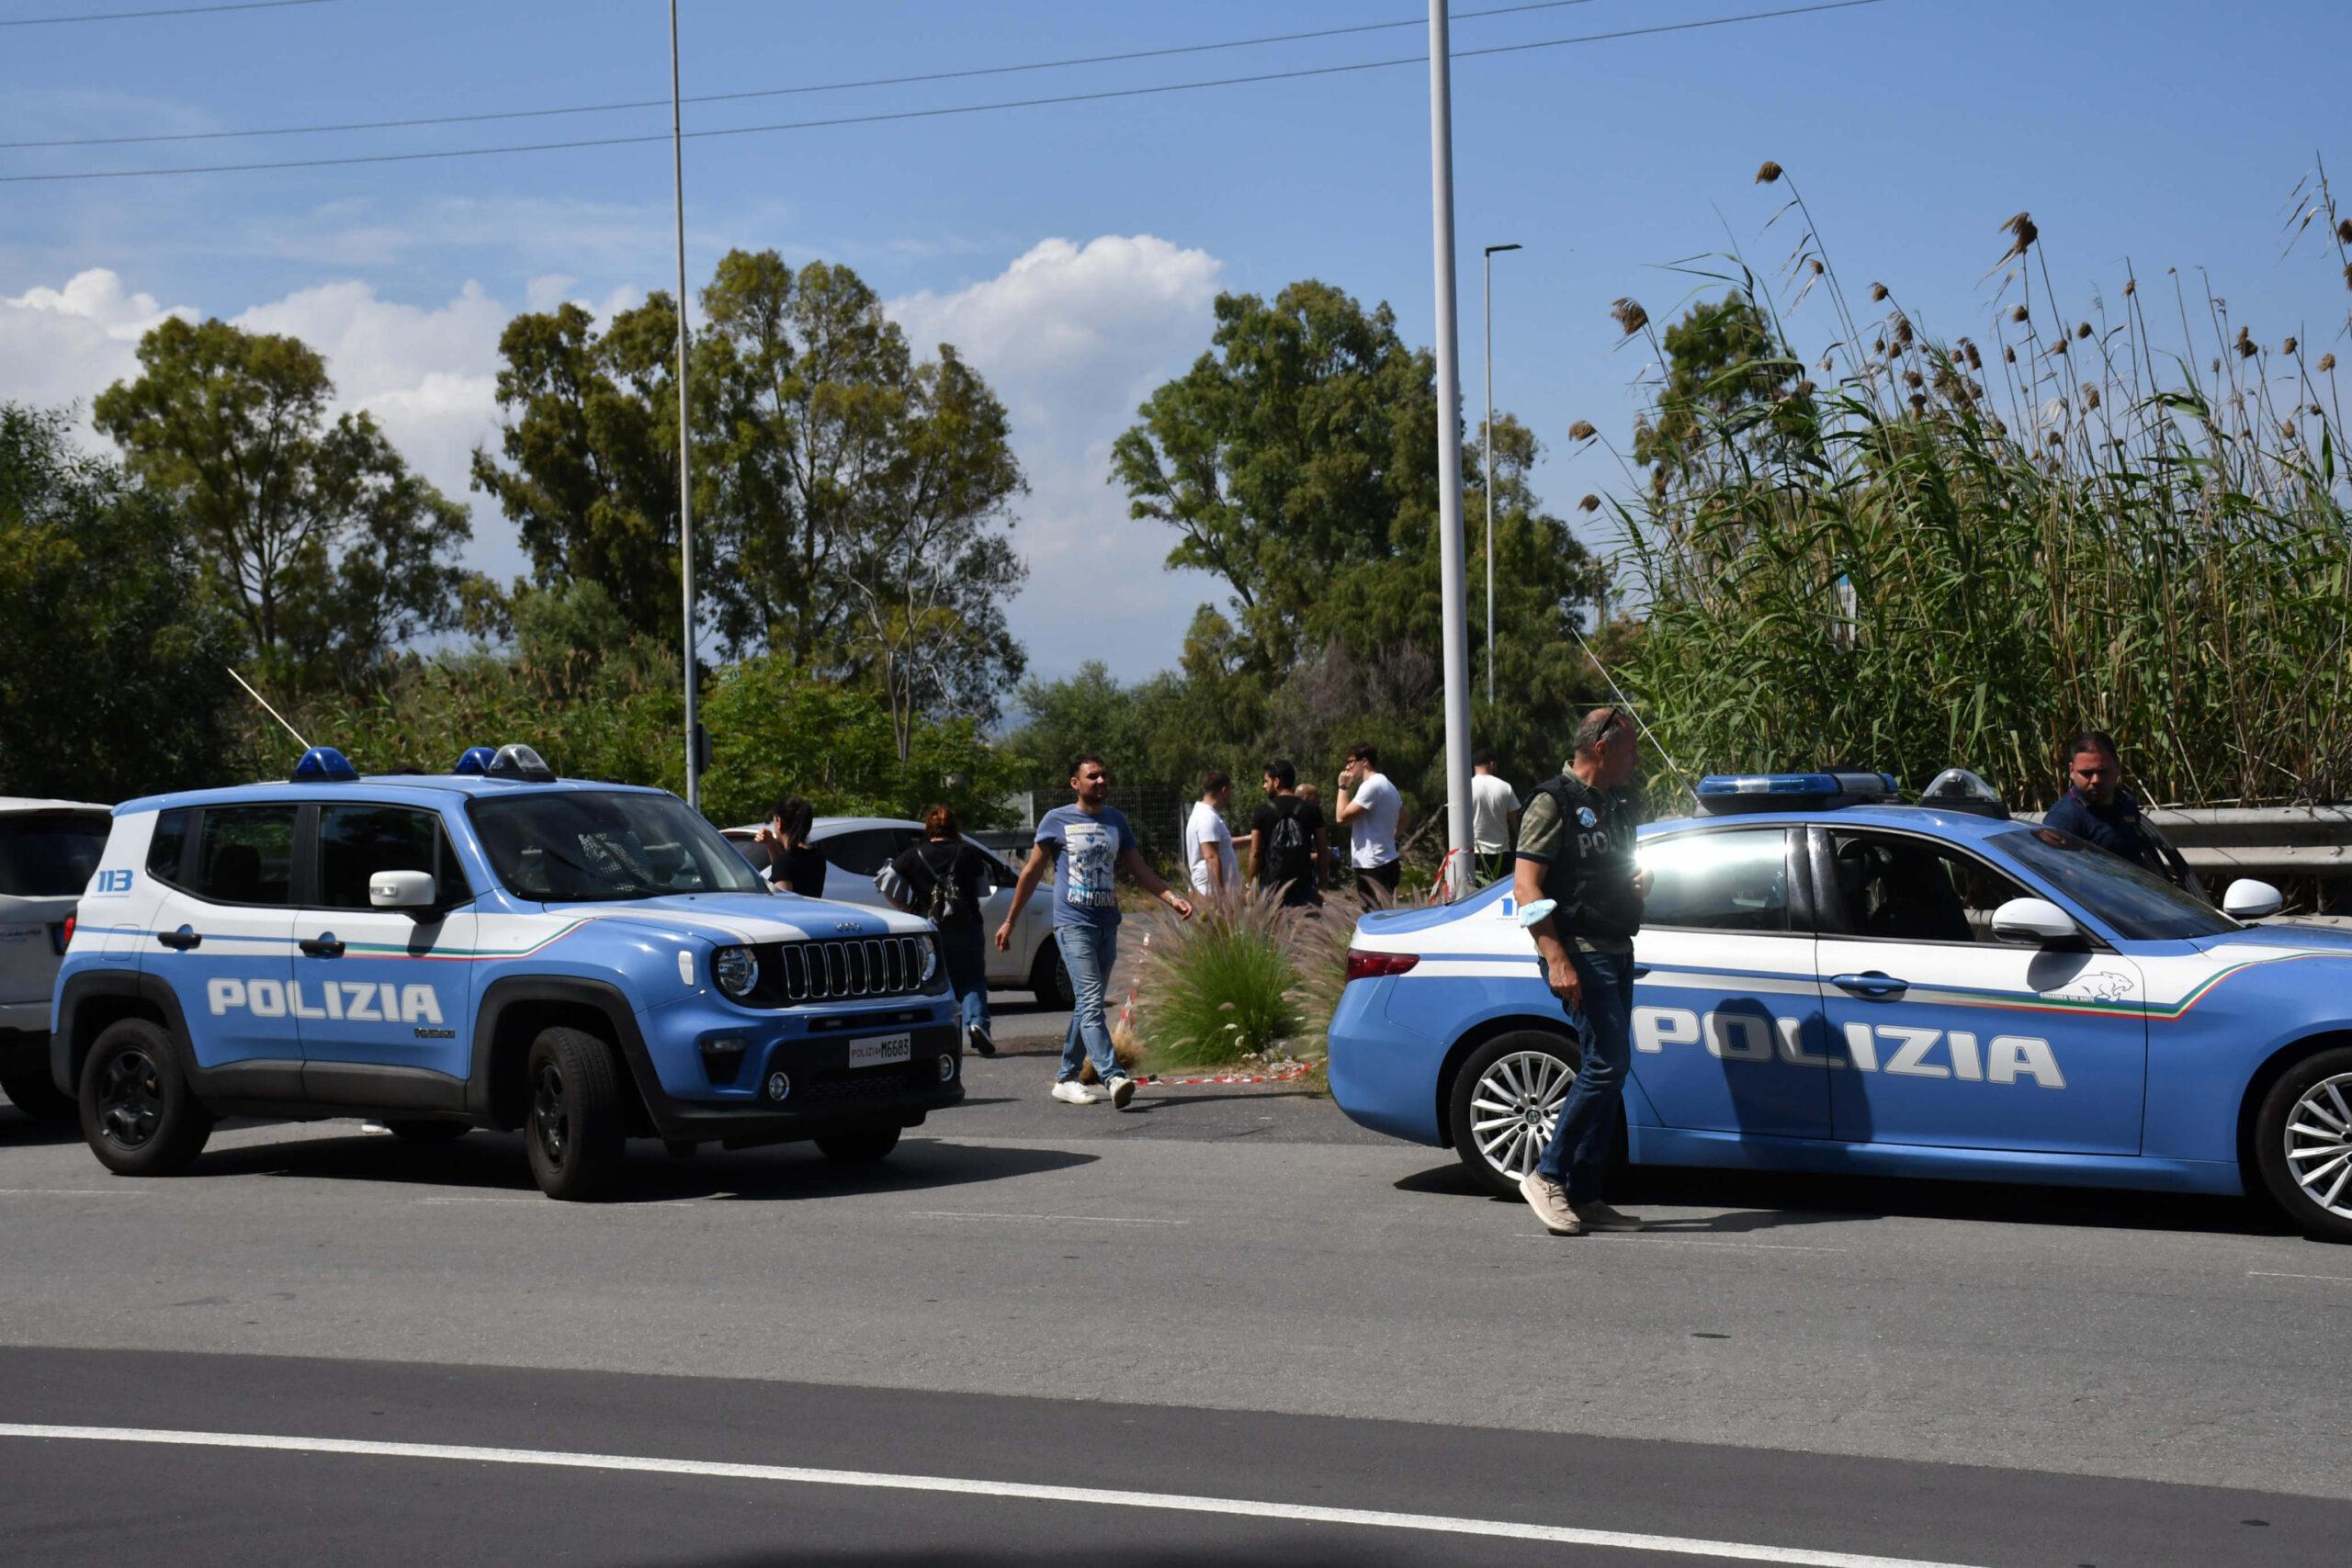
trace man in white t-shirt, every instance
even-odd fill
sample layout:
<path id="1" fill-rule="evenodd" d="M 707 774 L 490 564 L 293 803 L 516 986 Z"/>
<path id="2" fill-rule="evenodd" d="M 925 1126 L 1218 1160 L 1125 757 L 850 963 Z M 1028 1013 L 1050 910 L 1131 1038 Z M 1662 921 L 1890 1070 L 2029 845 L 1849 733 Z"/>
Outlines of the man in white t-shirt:
<path id="1" fill-rule="evenodd" d="M 1353 747 L 1339 777 L 1334 821 L 1350 828 L 1351 862 L 1361 888 L 1375 889 L 1385 900 L 1394 900 L 1402 869 L 1396 836 L 1402 799 L 1394 784 L 1378 771 L 1376 748 L 1367 742 Z"/>
<path id="2" fill-rule="evenodd" d="M 1482 886 L 1513 874 L 1513 852 L 1521 805 L 1511 786 L 1496 773 L 1496 760 L 1492 750 L 1482 749 L 1473 755 L 1474 772 L 1472 783 L 1473 833 L 1477 884 Z"/>
<path id="3" fill-rule="evenodd" d="M 1203 792 L 1192 808 L 1183 831 L 1183 845 L 1193 888 L 1199 894 L 1216 896 L 1234 889 L 1239 886 L 1238 861 L 1230 830 L 1221 813 L 1231 805 L 1232 783 L 1225 772 L 1211 770 L 1205 776 Z"/>

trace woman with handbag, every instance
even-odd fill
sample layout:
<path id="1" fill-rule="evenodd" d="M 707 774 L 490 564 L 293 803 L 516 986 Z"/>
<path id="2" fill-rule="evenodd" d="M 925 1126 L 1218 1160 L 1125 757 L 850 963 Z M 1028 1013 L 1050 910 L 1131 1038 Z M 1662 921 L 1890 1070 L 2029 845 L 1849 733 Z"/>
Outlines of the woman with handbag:
<path id="1" fill-rule="evenodd" d="M 924 814 L 925 840 L 910 847 L 887 867 L 876 882 L 887 897 L 899 908 L 930 919 L 940 931 L 943 962 L 960 1009 L 969 1047 L 979 1056 L 995 1055 L 986 976 L 986 955 L 981 905 L 988 887 L 987 860 L 965 840 L 954 811 L 944 804 L 934 804 Z"/>

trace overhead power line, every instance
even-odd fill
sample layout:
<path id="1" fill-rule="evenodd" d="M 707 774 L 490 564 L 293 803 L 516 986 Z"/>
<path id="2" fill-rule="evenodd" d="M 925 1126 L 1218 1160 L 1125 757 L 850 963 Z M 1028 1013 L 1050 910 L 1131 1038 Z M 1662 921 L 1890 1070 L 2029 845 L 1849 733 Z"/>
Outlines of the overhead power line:
<path id="1" fill-rule="evenodd" d="M 709 104 L 922 84 L 1177 56 L 1425 27 L 1425 17 L 1398 20 L 1095 55 L 921 73 L 688 96 L 684 103 Z M 0 150 L 143 144 L 434 127 L 670 107 L 671 99 L 660 98 L 376 120 L 194 132 L 0 141 Z M 1463 20 L 1551 10 L 1589 4 L 1594 0 L 1532 0 L 1526 3 L 1459 13 L 1455 19 Z"/>
<path id="2" fill-rule="evenodd" d="M 893 111 L 740 127 L 707 129 L 683 133 L 686 139 L 700 140 L 967 115 L 1022 108 L 1158 96 L 1212 88 L 1344 74 L 1428 63 L 1425 53 L 1405 57 L 1195 81 L 931 108 Z M 248 163 L 84 172 L 0 175 L 0 183 L 52 183 L 289 170 L 448 160 L 552 151 L 666 142 L 672 139 L 667 132 L 481 147 Z M 1885 0 L 1824 0 L 1817 4 L 1450 52 L 1454 60 L 1516 53 L 1852 9 L 1883 4 Z"/>
<path id="3" fill-rule="evenodd" d="M 170 17 L 221 13 L 275 9 L 334 3 L 334 0 L 235 0 L 226 3 L 110 12 L 0 19 L 0 27 L 36 27 Z"/>

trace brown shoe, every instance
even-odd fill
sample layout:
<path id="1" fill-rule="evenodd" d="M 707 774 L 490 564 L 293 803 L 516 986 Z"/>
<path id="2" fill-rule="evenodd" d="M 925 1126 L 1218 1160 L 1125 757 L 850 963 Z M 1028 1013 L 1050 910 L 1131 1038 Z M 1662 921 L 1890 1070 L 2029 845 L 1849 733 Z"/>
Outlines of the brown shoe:
<path id="1" fill-rule="evenodd" d="M 1595 1201 L 1570 1206 L 1570 1212 L 1587 1232 L 1639 1232 L 1645 1228 L 1645 1224 L 1641 1219 L 1620 1213 L 1604 1202 Z"/>
<path id="2" fill-rule="evenodd" d="M 1581 1235 L 1586 1226 L 1568 1203 L 1564 1186 L 1532 1171 L 1520 1184 L 1521 1194 L 1552 1234 L 1562 1235 Z"/>

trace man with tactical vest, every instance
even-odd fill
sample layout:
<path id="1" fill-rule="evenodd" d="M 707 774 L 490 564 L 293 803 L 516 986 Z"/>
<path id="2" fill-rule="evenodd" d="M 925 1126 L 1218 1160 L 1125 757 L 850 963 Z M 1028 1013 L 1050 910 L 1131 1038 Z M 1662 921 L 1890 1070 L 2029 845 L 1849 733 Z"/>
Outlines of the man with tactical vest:
<path id="1" fill-rule="evenodd" d="M 1589 712 L 1577 731 L 1574 754 L 1564 773 L 1538 787 L 1526 805 L 1517 839 L 1514 893 L 1522 908 L 1551 899 L 1553 909 L 1529 927 L 1547 985 L 1574 1021 L 1580 1042 L 1579 1067 L 1537 1167 L 1521 1182 L 1521 1194 L 1553 1234 L 1571 1236 L 1589 1231 L 1636 1231 L 1643 1224 L 1603 1202 L 1600 1186 L 1610 1152 L 1622 1126 L 1623 1080 L 1631 1061 L 1630 1019 L 1634 985 L 1633 940 L 1641 923 L 1647 877 L 1634 863 L 1636 813 L 1619 793 L 1633 778 L 1638 761 L 1638 734 L 1630 714 L 1614 705 Z"/>

